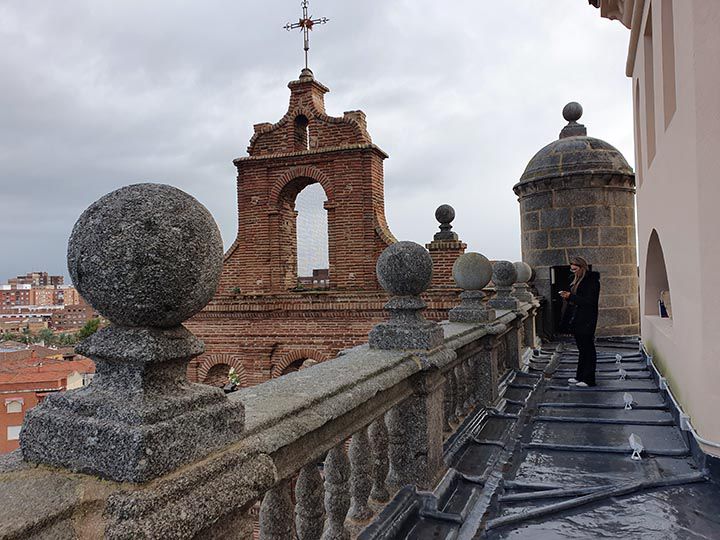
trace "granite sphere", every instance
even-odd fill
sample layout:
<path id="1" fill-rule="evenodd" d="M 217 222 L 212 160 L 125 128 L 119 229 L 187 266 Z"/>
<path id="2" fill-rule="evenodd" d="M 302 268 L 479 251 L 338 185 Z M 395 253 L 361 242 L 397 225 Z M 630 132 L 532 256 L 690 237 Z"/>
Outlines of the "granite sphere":
<path id="1" fill-rule="evenodd" d="M 500 260 L 502 261 L 497 261 L 493 264 L 492 281 L 497 286 L 508 287 L 513 285 L 517 279 L 517 272 L 515 266 L 512 262 Z"/>
<path id="2" fill-rule="evenodd" d="M 451 223 L 455 218 L 455 211 L 453 207 L 447 204 L 443 204 L 437 208 L 435 212 L 435 216 L 437 221 L 442 224 Z"/>
<path id="3" fill-rule="evenodd" d="M 79 293 L 101 314 L 117 325 L 132 327 L 172 327 L 178 325 L 203 308 L 215 294 L 222 268 L 223 246 L 219 230 L 209 211 L 193 197 L 178 189 L 167 185 L 146 183 L 127 186 L 103 196 L 84 211 L 76 223 L 69 239 L 67 259 L 70 276 Z"/>
<path id="4" fill-rule="evenodd" d="M 383 251 L 376 263 L 376 271 L 379 283 L 389 294 L 397 296 L 419 295 L 427 289 L 432 279 L 432 258 L 426 249 L 418 244 L 408 241 L 400 241 L 389 246 Z"/>
<path id="5" fill-rule="evenodd" d="M 453 277 L 457 285 L 464 290 L 481 290 L 491 281 L 493 269 L 491 262 L 486 257 L 479 253 L 473 252 L 468 252 L 459 256 L 453 265 L 452 272 Z"/>
<path id="6" fill-rule="evenodd" d="M 566 104 L 562 112 L 564 118 L 569 122 L 576 122 L 582 117 L 583 111 L 581 104 L 575 102 L 571 102 Z"/>
<path id="7" fill-rule="evenodd" d="M 529 264 L 528 264 L 523 261 L 519 261 L 514 263 L 515 268 L 517 273 L 516 283 L 525 283 L 529 282 L 532 276 L 532 269 Z"/>

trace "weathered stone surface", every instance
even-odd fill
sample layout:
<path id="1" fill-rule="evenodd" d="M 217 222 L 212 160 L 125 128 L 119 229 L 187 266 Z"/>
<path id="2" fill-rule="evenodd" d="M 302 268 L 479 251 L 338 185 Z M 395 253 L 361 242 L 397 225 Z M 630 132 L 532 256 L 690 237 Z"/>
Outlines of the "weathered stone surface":
<path id="1" fill-rule="evenodd" d="M 600 245 L 605 246 L 622 246 L 629 245 L 628 231 L 628 227 L 602 227 L 600 230 Z"/>
<path id="2" fill-rule="evenodd" d="M 606 327 L 628 325 L 631 323 L 631 319 L 630 314 L 631 308 L 606 308 L 599 310 L 598 319 L 598 325 Z"/>
<path id="3" fill-rule="evenodd" d="M 577 207 L 585 205 L 605 205 L 607 200 L 606 191 L 603 189 L 589 189 L 579 186 L 575 189 L 560 189 L 554 192 L 554 206 L 559 207 Z M 604 183 L 598 183 L 600 187 Z"/>
<path id="4" fill-rule="evenodd" d="M 539 229 L 539 212 L 535 211 L 522 212 L 522 231 L 531 231 Z"/>
<path id="5" fill-rule="evenodd" d="M 531 231 L 523 233 L 523 237 L 525 245 L 529 249 L 544 249 L 548 247 L 548 235 L 547 231 L 541 230 L 536 231 Z"/>
<path id="6" fill-rule="evenodd" d="M 396 296 L 412 296 L 421 294 L 429 286 L 432 276 L 432 260 L 427 250 L 418 244 L 407 241 L 402 241 L 394 244 L 385 249 L 378 259 L 376 266 L 378 280 L 381 286 L 389 293 Z"/>
<path id="7" fill-rule="evenodd" d="M 637 294 L 637 279 L 633 277 L 607 277 L 602 280 L 603 292 L 609 294 L 621 294 L 625 295 L 630 294 Z"/>
<path id="8" fill-rule="evenodd" d="M 478 291 L 483 289 L 491 280 L 493 271 L 492 263 L 486 257 L 479 253 L 469 252 L 459 256 L 453 265 L 452 271 L 454 280 L 459 287 L 467 291 L 471 290 Z"/>
<path id="9" fill-rule="evenodd" d="M 220 389 L 187 383 L 186 370 L 189 361 L 204 351 L 204 345 L 179 323 L 202 308 L 214 293 L 222 265 L 222 244 L 218 230 L 208 211 L 192 197 L 168 185 L 140 184 L 123 188 L 101 198 L 84 212 L 75 226 L 68 247 L 69 270 L 82 295 L 116 324 L 101 330 L 79 345 L 77 351 L 95 360 L 97 375 L 90 385 L 74 391 L 51 395 L 27 414 L 20 439 L 23 456 L 28 461 L 63 467 L 119 481 L 145 482 L 238 440 L 243 428 L 244 410 L 241 404 L 229 402 Z"/>
<path id="10" fill-rule="evenodd" d="M 182 327 L 170 329 L 153 329 L 110 327 L 101 330 L 77 347 L 78 352 L 90 357 L 96 362 L 97 374 L 92 384 L 77 390 L 49 395 L 42 404 L 28 412 L 21 436 L 21 447 L 25 460 L 46 463 L 121 481 L 142 482 L 163 474 L 231 442 L 241 435 L 245 409 L 239 404 L 229 402 L 219 388 L 187 383 L 185 373 L 187 361 L 203 351 L 203 344 Z"/>
<path id="11" fill-rule="evenodd" d="M 222 268 L 223 246 L 219 230 L 208 210 L 191 196 L 171 186 L 158 184 L 136 184 L 119 189 L 101 198 L 85 210 L 74 226 L 68 245 L 68 268 L 74 284 L 82 296 L 98 311 L 116 324 L 127 326 L 173 327 L 187 319 L 204 307 L 214 294 Z"/>
<path id="12" fill-rule="evenodd" d="M 599 236 L 598 227 L 584 227 L 580 229 L 581 235 L 581 244 L 584 246 L 597 246 L 599 242 Z"/>
<path id="13" fill-rule="evenodd" d="M 513 263 L 515 267 L 517 276 L 516 279 L 516 283 L 525 283 L 529 282 L 532 276 L 532 269 L 529 264 L 523 261 L 518 261 Z"/>
<path id="14" fill-rule="evenodd" d="M 546 208 L 541 211 L 540 224 L 541 228 L 545 229 L 558 228 L 565 228 L 571 226 L 571 214 L 569 208 Z"/>
<path id="15" fill-rule="evenodd" d="M 316 463 L 312 462 L 302 468 L 298 476 L 295 489 L 296 498 L 295 515 L 296 532 L 299 540 L 319 540 L 322 534 L 324 522 L 324 489 L 322 477 Z"/>
<path id="16" fill-rule="evenodd" d="M 529 262 L 535 269 L 546 267 L 569 264 L 565 248 L 564 249 L 529 250 L 523 254 L 523 258 Z M 576 251 L 580 248 L 574 248 L 573 251 Z"/>
<path id="17" fill-rule="evenodd" d="M 448 316 L 450 322 L 467 323 L 486 323 L 495 320 L 495 311 L 484 302 L 485 294 L 481 291 L 471 290 L 469 291 L 464 291 L 460 294 L 461 300 L 461 304 L 450 310 Z"/>
<path id="18" fill-rule="evenodd" d="M 553 197 L 551 191 L 547 191 L 529 195 L 520 201 L 521 208 L 521 212 L 525 212 L 552 207 Z"/>
<path id="19" fill-rule="evenodd" d="M 613 217 L 612 224 L 616 226 L 635 226 L 635 215 L 634 208 L 630 207 L 614 207 L 612 210 Z"/>
<path id="20" fill-rule="evenodd" d="M 504 261 L 496 261 L 493 265 L 492 280 L 496 287 L 508 287 L 513 285 L 517 280 L 517 271 L 514 264 L 509 261 Z"/>
<path id="21" fill-rule="evenodd" d="M 552 248 L 567 247 L 577 247 L 580 243 L 580 236 L 579 229 L 556 229 L 550 231 L 550 244 Z"/>
<path id="22" fill-rule="evenodd" d="M 611 224 L 612 220 L 612 213 L 611 208 L 604 206 L 582 206 L 573 209 L 572 223 L 574 227 L 586 227 L 607 226 Z"/>
<path id="23" fill-rule="evenodd" d="M 434 241 L 458 241 L 458 235 L 451 231 L 452 227 L 451 223 L 455 218 L 455 212 L 453 207 L 444 203 L 436 209 L 435 216 L 440 225 L 440 232 L 434 234 Z"/>
<path id="24" fill-rule="evenodd" d="M 377 276 L 381 286 L 393 296 L 384 306 L 390 315 L 390 319 L 375 326 L 369 334 L 369 344 L 371 348 L 390 350 L 395 349 L 431 349 L 442 344 L 443 338 L 442 330 L 436 323 L 425 320 L 420 313 L 427 307 L 425 303 L 418 295 L 427 289 L 432 277 L 432 260 L 428 252 L 421 246 L 412 242 L 396 242 L 384 250 L 377 262 Z"/>

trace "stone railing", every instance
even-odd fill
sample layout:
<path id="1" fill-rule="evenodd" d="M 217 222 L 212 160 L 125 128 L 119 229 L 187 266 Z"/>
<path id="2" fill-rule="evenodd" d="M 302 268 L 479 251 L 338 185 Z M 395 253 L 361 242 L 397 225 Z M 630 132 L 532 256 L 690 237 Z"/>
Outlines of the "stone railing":
<path id="1" fill-rule="evenodd" d="M 367 344 L 346 351 L 333 360 L 225 396 L 219 389 L 187 383 L 183 372 L 190 359 L 202 352 L 203 346 L 180 324 L 207 303 L 214 290 L 222 258 L 222 248 L 213 219 L 197 201 L 172 187 L 145 184 L 124 188 L 99 200 L 82 215 L 70 238 L 68 259 L 73 280 L 83 296 L 113 323 L 82 344 L 78 350 L 96 360 L 98 374 L 89 387 L 50 397 L 28 414 L 21 435 L 21 450 L 0 459 L 0 538 L 253 538 L 253 510 L 259 504 L 260 539 L 340 539 L 358 535 L 399 488 L 409 484 L 431 489 L 445 473 L 443 444 L 466 415 L 497 400 L 500 379 L 508 370 L 519 369 L 535 343 L 534 323 L 539 305 L 525 288 L 529 270 L 520 263 L 490 263 L 480 254 L 468 253 L 457 259 L 453 274 L 463 293 L 448 322 L 437 324 L 423 319 L 421 293 L 430 285 L 432 262 L 427 251 L 414 243 L 400 242 L 388 247 L 377 262 L 378 280 L 392 296 L 386 307 L 391 317 L 374 328 Z M 498 292 L 489 303 L 481 292 L 492 276 Z"/>

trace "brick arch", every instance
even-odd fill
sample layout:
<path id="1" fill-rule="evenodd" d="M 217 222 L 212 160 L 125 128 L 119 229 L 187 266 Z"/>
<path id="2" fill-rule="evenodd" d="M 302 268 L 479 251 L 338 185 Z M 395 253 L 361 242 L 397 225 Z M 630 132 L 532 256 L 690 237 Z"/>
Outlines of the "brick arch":
<path id="1" fill-rule="evenodd" d="M 290 365 L 298 360 L 305 359 L 311 359 L 316 361 L 319 363 L 326 361 L 329 357 L 325 354 L 317 350 L 309 349 L 297 349 L 295 350 L 289 351 L 279 356 L 277 360 L 273 362 L 271 373 L 271 377 L 274 378 L 281 376 L 283 371 Z"/>
<path id="2" fill-rule="evenodd" d="M 283 188 L 295 179 L 304 177 L 312 179 L 319 183 L 322 187 L 329 203 L 334 202 L 334 191 L 331 179 L 321 170 L 315 167 L 306 165 L 293 167 L 284 172 L 274 183 L 270 191 L 270 204 L 275 208 L 280 202 L 280 196 Z"/>
<path id="3" fill-rule="evenodd" d="M 202 360 L 198 367 L 197 374 L 198 381 L 203 382 L 206 380 L 208 374 L 212 367 L 223 364 L 232 367 L 234 367 L 239 376 L 240 387 L 244 387 L 248 385 L 247 374 L 239 356 L 225 353 L 220 354 L 213 354 L 209 355 Z"/>

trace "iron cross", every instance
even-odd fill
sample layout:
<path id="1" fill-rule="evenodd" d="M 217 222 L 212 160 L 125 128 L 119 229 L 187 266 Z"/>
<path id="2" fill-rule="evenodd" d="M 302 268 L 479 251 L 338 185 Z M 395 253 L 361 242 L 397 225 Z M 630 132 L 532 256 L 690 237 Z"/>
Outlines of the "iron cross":
<path id="1" fill-rule="evenodd" d="M 310 16 L 308 16 L 308 0 L 303 0 L 301 5 L 302 5 L 303 14 L 301 19 L 296 23 L 291 23 L 289 22 L 283 27 L 288 31 L 299 28 L 302 29 L 304 40 L 305 64 L 305 68 L 308 68 L 309 35 L 309 33 L 315 24 L 322 24 L 326 23 L 330 20 L 325 17 L 314 19 Z"/>

